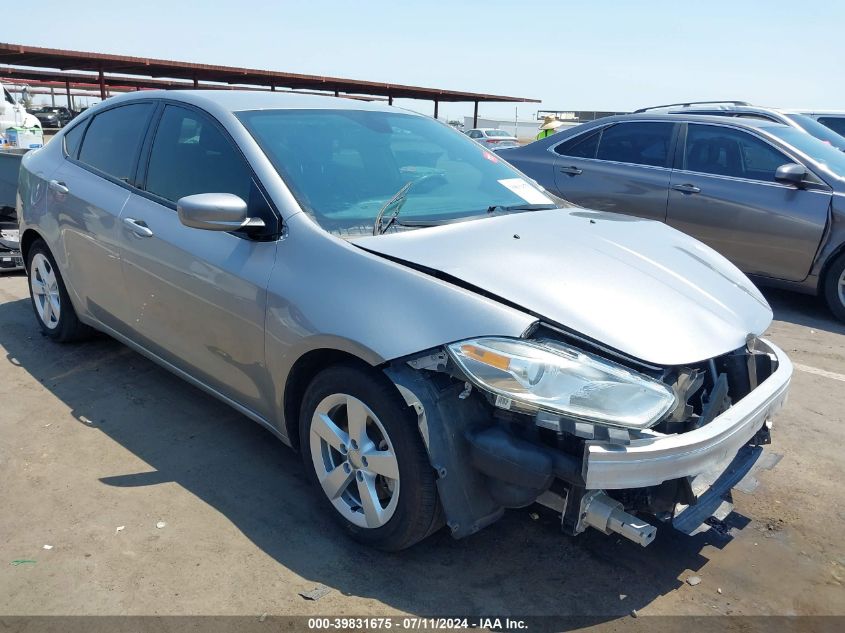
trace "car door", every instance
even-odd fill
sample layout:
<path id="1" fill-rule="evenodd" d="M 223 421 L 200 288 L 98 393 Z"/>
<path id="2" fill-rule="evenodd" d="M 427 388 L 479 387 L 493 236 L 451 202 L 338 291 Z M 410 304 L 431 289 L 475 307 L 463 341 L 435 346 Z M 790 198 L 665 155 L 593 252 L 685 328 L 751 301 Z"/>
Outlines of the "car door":
<path id="1" fill-rule="evenodd" d="M 163 109 L 154 134 L 145 153 L 147 164 L 143 178 L 143 191 L 130 196 L 122 216 L 121 234 L 123 269 L 133 317 L 133 336 L 150 351 L 252 412 L 267 418 L 274 398 L 267 379 L 264 352 L 264 325 L 267 285 L 274 263 L 279 222 L 243 156 L 223 129 L 211 116 L 187 106 L 168 104 Z M 228 193 L 238 195 L 248 203 L 250 216 L 263 218 L 267 228 L 263 236 L 188 228 L 180 222 L 175 203 L 184 196 L 200 193 Z"/>
<path id="2" fill-rule="evenodd" d="M 65 262 L 64 278 L 79 307 L 102 323 L 120 332 L 125 332 L 127 298 L 119 254 L 120 226 L 119 216 L 130 195 L 130 187 L 134 180 L 139 153 L 154 107 L 153 102 L 140 102 L 108 109 L 73 127 L 63 136 L 65 159 L 48 182 L 47 212 L 57 223 L 57 234 L 61 235 L 59 260 Z"/>
<path id="3" fill-rule="evenodd" d="M 670 225 L 701 240 L 725 256 L 746 273 L 793 281 L 803 280 L 809 272 L 826 225 L 831 197 L 831 189 L 820 183 L 802 189 L 775 181 L 775 171 L 779 166 L 796 161 L 763 138 L 745 130 L 726 125 L 691 123 L 686 124 L 677 168 L 672 172 L 667 221 Z"/>
<path id="4" fill-rule="evenodd" d="M 563 142 L 550 148 L 554 156 L 556 190 L 564 199 L 587 208 L 628 214 L 649 219 L 665 221 L 671 159 L 676 123 L 660 121 L 627 121 L 613 124 Z"/>

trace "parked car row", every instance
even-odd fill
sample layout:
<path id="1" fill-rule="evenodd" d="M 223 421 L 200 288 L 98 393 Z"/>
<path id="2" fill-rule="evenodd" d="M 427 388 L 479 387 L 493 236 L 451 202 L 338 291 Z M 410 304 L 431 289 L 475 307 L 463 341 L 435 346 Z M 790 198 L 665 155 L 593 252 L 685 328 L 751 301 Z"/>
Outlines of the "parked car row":
<path id="1" fill-rule="evenodd" d="M 651 109 L 599 119 L 567 130 L 524 147 L 503 150 L 500 155 L 551 192 L 575 204 L 664 222 L 708 244 L 760 283 L 823 296 L 837 318 L 845 319 L 845 154 L 836 147 L 845 147 L 845 140 L 807 116 L 735 104 L 718 109 L 666 106 L 659 113 Z"/>
<path id="2" fill-rule="evenodd" d="M 94 329 L 107 333 L 257 421 L 297 450 L 324 506 L 354 538 L 390 550 L 407 547 L 446 525 L 456 538 L 472 535 L 512 509 L 540 501 L 560 512 L 562 529 L 571 535 L 593 528 L 649 545 L 661 520 L 688 534 L 708 527 L 705 522 L 769 441 L 770 420 L 786 400 L 792 369 L 788 356 L 761 336 L 772 320 L 772 311 L 755 286 L 724 256 L 662 223 L 561 205 L 503 159 L 433 119 L 372 102 L 254 91 L 152 91 L 115 96 L 81 115 L 44 147 L 25 155 L 20 176 L 20 238 L 35 319 L 45 335 L 59 343 L 83 338 Z M 583 197 L 585 204 L 617 211 L 614 191 L 639 201 L 642 214 L 659 217 L 671 182 L 692 186 L 693 170 L 671 181 L 676 153 L 694 165 L 735 164 L 721 130 L 764 130 L 699 116 L 710 129 L 697 130 L 677 115 L 636 115 L 642 119 L 606 121 L 574 138 L 559 136 L 536 144 L 538 169 L 577 182 L 595 177 L 598 185 Z M 780 219 L 799 234 L 802 249 L 782 249 L 788 264 L 798 267 L 818 223 L 816 205 L 831 199 L 825 166 L 794 151 L 813 170 L 790 166 L 770 188 L 801 198 L 807 226 Z M 739 159 L 747 179 L 771 170 L 772 158 L 759 143 L 776 144 L 775 132 L 765 131 Z M 592 169 L 604 163 L 625 167 L 638 163 L 646 173 L 638 178 Z M 723 184 L 698 181 L 702 193 Z"/>

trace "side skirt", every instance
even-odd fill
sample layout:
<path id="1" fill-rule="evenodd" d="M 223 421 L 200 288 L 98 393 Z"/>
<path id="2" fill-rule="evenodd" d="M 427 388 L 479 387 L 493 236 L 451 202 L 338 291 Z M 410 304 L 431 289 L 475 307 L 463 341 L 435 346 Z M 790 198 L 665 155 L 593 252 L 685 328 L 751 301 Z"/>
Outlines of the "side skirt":
<path id="1" fill-rule="evenodd" d="M 90 326 L 101 331 L 191 384 L 228 405 L 243 415 L 256 422 L 272 433 L 287 446 L 291 446 L 291 443 L 285 435 L 268 420 L 256 412 L 232 399 L 164 359 L 132 340 L 100 322 L 89 317 L 83 320 Z"/>

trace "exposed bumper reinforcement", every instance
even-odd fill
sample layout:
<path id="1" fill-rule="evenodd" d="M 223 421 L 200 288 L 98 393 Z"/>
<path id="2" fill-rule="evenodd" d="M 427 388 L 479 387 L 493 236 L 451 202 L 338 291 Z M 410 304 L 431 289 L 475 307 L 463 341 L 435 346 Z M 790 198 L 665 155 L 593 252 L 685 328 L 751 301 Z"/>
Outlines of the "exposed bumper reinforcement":
<path id="1" fill-rule="evenodd" d="M 681 434 L 656 436 L 633 441 L 627 446 L 590 441 L 585 447 L 584 476 L 586 489 L 617 489 L 647 487 L 672 479 L 698 475 L 721 463 L 728 462 L 750 441 L 760 428 L 782 408 L 786 400 L 793 369 L 791 363 L 784 352 L 768 341 L 762 341 L 778 359 L 777 370 L 748 395 L 704 427 Z"/>

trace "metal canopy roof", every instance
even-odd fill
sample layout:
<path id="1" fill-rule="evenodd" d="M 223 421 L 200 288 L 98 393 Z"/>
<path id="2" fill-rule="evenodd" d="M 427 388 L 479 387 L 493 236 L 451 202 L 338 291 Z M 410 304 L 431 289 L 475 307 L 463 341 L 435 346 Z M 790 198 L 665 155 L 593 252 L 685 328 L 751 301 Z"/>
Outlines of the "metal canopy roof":
<path id="1" fill-rule="evenodd" d="M 278 88 L 304 89 L 384 96 L 390 99 L 397 98 L 423 99 L 444 102 L 539 102 L 534 99 L 458 91 L 321 76 L 164 60 L 36 47 L 0 42 L 0 64 L 38 68 L 97 72 L 100 85 L 131 85 L 127 77 L 109 77 L 103 73 L 118 73 L 145 77 L 190 80 L 194 87 L 220 87 L 199 82 L 209 82 Z M 0 74 L 7 74 L 11 69 L 0 69 Z M 21 71 L 15 76 L 23 77 L 23 69 L 14 69 Z M 142 81 L 136 79 L 138 87 L 142 87 Z"/>
<path id="2" fill-rule="evenodd" d="M 29 85 L 42 86 L 64 89 L 98 89 L 98 75 L 92 74 L 54 71 L 34 70 L 29 68 L 7 67 L 0 67 L 0 81 L 12 83 L 25 83 Z M 126 76 L 108 75 L 109 92 L 122 92 L 144 89 L 184 90 L 193 88 L 192 82 L 177 81 Z M 233 85 L 202 84 L 200 88 L 213 88 L 217 90 L 236 90 L 244 87 Z M 344 94 L 343 97 L 380 101 L 387 101 L 382 97 Z M 269 87 L 259 87 L 251 86 L 250 90 L 269 91 Z M 325 94 L 324 92 L 296 91 L 309 94 Z"/>

